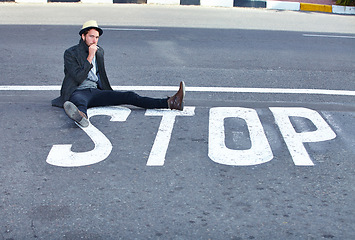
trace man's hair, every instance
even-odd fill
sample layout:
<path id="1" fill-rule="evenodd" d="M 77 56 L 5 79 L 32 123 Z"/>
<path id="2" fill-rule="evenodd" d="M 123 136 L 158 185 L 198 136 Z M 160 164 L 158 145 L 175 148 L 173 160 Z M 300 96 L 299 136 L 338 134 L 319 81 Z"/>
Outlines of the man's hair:
<path id="1" fill-rule="evenodd" d="M 85 37 L 87 34 L 91 29 L 88 29 L 86 30 L 82 33 Z"/>

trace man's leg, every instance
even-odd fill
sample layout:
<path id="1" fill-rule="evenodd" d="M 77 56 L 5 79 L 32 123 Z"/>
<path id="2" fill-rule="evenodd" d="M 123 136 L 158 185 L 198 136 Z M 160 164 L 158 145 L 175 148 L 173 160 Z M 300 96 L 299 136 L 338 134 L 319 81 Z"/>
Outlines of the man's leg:
<path id="1" fill-rule="evenodd" d="M 83 127 L 88 127 L 89 123 L 87 116 L 87 105 L 92 96 L 91 90 L 89 89 L 85 89 L 87 90 L 79 90 L 74 92 L 70 98 L 70 100 L 65 102 L 63 107 L 68 117 L 75 121 L 80 125 Z"/>
<path id="2" fill-rule="evenodd" d="M 94 95 L 94 94 L 93 90 L 97 90 L 95 89 L 85 89 L 83 90 L 76 90 L 71 96 L 69 100 L 71 102 L 75 104 L 80 111 L 87 115 L 87 112 L 88 104 Z"/>
<path id="3" fill-rule="evenodd" d="M 182 82 L 181 80 L 179 89 L 177 93 L 168 99 L 168 105 L 170 109 L 174 109 L 182 111 L 184 107 L 185 88 L 185 84 L 183 80 Z"/>
<path id="4" fill-rule="evenodd" d="M 93 107 L 113 105 L 131 105 L 147 109 L 166 108 L 181 110 L 183 110 L 183 100 L 185 93 L 185 86 L 183 82 L 181 82 L 179 91 L 173 96 L 169 98 L 157 98 L 143 97 L 131 91 L 123 92 L 118 91 L 102 90 L 96 90 L 98 89 L 93 90 L 93 95 L 86 107 Z"/>
<path id="5" fill-rule="evenodd" d="M 119 105 L 131 105 L 147 109 L 160 108 L 168 108 L 167 98 L 161 99 L 155 98 L 143 97 L 131 91 L 124 92 L 107 90 L 96 90 L 92 98 L 88 104 L 88 107 L 110 106 Z"/>
<path id="6" fill-rule="evenodd" d="M 85 127 L 89 126 L 89 122 L 87 116 L 76 107 L 76 105 L 69 101 L 66 101 L 63 106 L 67 116 L 76 122 L 83 127 Z"/>

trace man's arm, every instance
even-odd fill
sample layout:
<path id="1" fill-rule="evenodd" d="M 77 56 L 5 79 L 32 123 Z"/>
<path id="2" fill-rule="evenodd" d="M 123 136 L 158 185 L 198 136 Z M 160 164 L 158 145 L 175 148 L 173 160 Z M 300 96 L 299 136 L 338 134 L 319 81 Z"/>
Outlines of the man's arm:
<path id="1" fill-rule="evenodd" d="M 93 66 L 87 59 L 83 60 L 81 64 L 79 61 L 80 61 L 72 52 L 67 50 L 64 54 L 64 62 L 65 68 L 74 81 L 79 85 L 87 78 L 89 72 Z"/>
<path id="2" fill-rule="evenodd" d="M 98 46 L 93 44 L 94 45 L 90 45 L 88 49 L 89 51 L 89 53 L 87 59 L 91 64 L 93 59 L 94 58 L 98 48 Z"/>

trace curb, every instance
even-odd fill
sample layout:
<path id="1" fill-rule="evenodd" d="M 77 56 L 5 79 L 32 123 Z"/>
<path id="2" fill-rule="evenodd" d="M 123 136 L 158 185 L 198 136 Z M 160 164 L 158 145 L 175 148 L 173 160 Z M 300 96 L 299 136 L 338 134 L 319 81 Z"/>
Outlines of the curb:
<path id="1" fill-rule="evenodd" d="M 267 5 L 266 8 L 268 9 L 281 10 L 302 11 L 322 12 L 340 14 L 355 15 L 355 7 L 346 6 L 330 5 L 313 4 L 307 3 L 292 2 L 274 1 L 267 1 Z"/>
<path id="2" fill-rule="evenodd" d="M 332 6 L 330 5 L 311 4 L 307 3 L 300 3 L 300 10 L 303 11 L 310 11 L 321 12 L 325 12 L 332 13 Z"/>
<path id="3" fill-rule="evenodd" d="M 277 10 L 300 11 L 322 12 L 329 13 L 341 14 L 350 15 L 355 15 L 355 7 L 348 6 L 330 5 L 315 4 L 295 2 L 281 1 L 270 1 L 248 0 L 80 0 L 55 0 L 52 2 L 78 2 L 92 4 L 105 4 L 134 3 L 138 4 L 141 3 L 163 5 L 195 5 L 209 7 L 225 7 L 229 8 L 234 7 L 240 7 L 263 8 Z M 13 0 L 17 3 L 46 3 L 51 2 L 51 0 Z"/>

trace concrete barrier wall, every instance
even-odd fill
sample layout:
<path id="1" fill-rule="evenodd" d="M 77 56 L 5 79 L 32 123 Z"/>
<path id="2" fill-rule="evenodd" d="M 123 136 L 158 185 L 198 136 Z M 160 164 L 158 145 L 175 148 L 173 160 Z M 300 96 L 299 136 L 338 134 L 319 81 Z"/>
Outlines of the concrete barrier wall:
<path id="1" fill-rule="evenodd" d="M 267 3 L 267 7 L 268 9 L 281 10 L 286 10 L 299 11 L 300 9 L 300 3 L 298 2 L 291 2 L 273 1 L 268 1 Z"/>
<path id="2" fill-rule="evenodd" d="M 278 1 L 240 0 L 81 0 L 81 2 L 85 4 L 96 3 L 108 4 L 121 3 L 135 3 L 139 4 L 144 3 L 148 4 L 171 5 L 198 5 L 208 7 L 243 7 L 264 8 L 276 10 L 305 11 L 320 12 L 326 12 L 331 13 L 342 14 L 355 15 L 355 7 L 333 5 L 317 4 L 298 2 L 292 2 L 289 0 L 282 1 Z M 79 0 L 11 0 L 17 3 L 36 3 L 59 2 L 79 2 Z M 0 2 L 7 2 L 10 0 L 0 0 Z"/>
<path id="3" fill-rule="evenodd" d="M 200 5 L 203 6 L 220 7 L 233 7 L 234 5 L 234 0 L 200 0 Z"/>
<path id="4" fill-rule="evenodd" d="M 180 5 L 180 0 L 147 0 L 147 4 L 153 4 L 168 5 Z"/>

